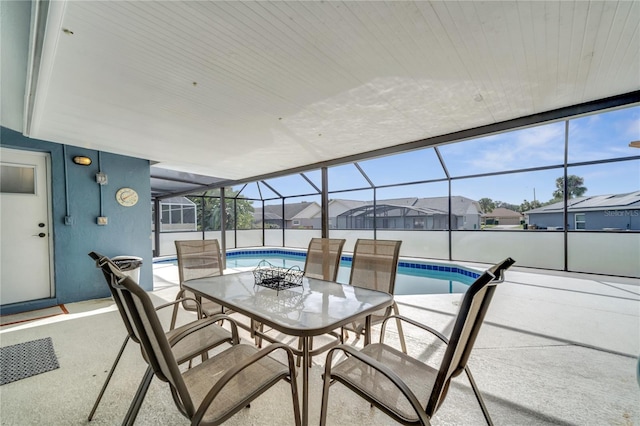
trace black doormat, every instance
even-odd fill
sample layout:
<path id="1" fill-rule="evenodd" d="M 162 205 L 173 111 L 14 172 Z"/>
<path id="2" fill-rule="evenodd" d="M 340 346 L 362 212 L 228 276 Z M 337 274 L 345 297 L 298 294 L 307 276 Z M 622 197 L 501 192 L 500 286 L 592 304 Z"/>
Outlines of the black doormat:
<path id="1" fill-rule="evenodd" d="M 0 348 L 0 386 L 9 383 L 39 374 L 59 368 L 58 361 L 54 351 L 51 337 L 45 338 Z"/>

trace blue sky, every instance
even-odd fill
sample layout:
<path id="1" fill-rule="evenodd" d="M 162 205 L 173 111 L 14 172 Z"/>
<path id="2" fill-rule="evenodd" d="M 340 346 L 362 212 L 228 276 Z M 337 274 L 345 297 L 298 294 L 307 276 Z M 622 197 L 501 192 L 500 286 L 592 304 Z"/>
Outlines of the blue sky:
<path id="1" fill-rule="evenodd" d="M 564 160 L 565 122 L 558 122 L 442 146 L 439 150 L 452 177 L 548 166 L 562 165 Z M 640 155 L 640 149 L 629 147 L 629 141 L 640 140 L 640 106 L 573 119 L 569 123 L 569 163 L 584 162 Z M 562 168 L 549 170 L 470 179 L 457 179 L 452 182 L 452 193 L 478 200 L 484 197 L 519 205 L 524 199 L 546 201 L 552 198 L 556 178 L 563 176 Z M 384 185 L 444 178 L 445 174 L 433 149 L 425 149 L 359 162 L 360 166 L 376 185 Z M 570 168 L 569 173 L 583 177 L 587 190 L 586 195 L 595 195 L 630 192 L 640 190 L 640 160 Z M 447 183 L 426 184 L 379 189 L 378 198 L 447 196 Z M 329 168 L 329 191 L 369 186 L 353 164 Z M 315 192 L 313 187 L 297 174 L 267 181 L 284 196 Z M 372 199 L 372 191 L 359 191 L 354 193 L 332 194 L 329 198 Z M 316 170 L 305 174 L 320 188 L 320 172 Z M 258 197 L 254 184 L 242 193 L 249 197 Z M 262 194 L 265 198 L 275 196 L 267 188 Z M 313 197 L 305 201 L 319 201 L 319 197 Z"/>

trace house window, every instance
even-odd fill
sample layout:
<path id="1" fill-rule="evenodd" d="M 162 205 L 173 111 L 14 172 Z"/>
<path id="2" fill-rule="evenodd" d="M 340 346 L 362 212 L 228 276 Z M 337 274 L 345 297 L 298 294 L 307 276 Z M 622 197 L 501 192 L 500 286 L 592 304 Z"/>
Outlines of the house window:
<path id="1" fill-rule="evenodd" d="M 183 223 L 195 223 L 196 221 L 196 212 L 195 207 L 189 206 L 184 206 L 183 209 Z"/>
<path id="2" fill-rule="evenodd" d="M 300 220 L 293 220 L 292 222 L 294 226 L 299 226 L 300 224 Z"/>
<path id="3" fill-rule="evenodd" d="M 171 216 L 170 214 L 172 224 L 177 224 L 182 223 L 182 206 L 178 205 L 172 205 L 170 210 L 171 212 Z"/>
<path id="4" fill-rule="evenodd" d="M 162 205 L 161 223 L 166 224 L 172 223 L 170 221 L 170 213 L 169 215 L 170 210 L 170 206 L 168 205 Z"/>
<path id="5" fill-rule="evenodd" d="M 575 229 L 586 229 L 585 214 L 583 213 L 576 213 L 575 216 Z"/>
<path id="6" fill-rule="evenodd" d="M 162 204 L 161 223 L 168 226 L 163 230 L 195 230 L 196 216 L 196 210 L 195 206 L 182 204 Z M 186 225 L 176 227 L 171 225 Z"/>

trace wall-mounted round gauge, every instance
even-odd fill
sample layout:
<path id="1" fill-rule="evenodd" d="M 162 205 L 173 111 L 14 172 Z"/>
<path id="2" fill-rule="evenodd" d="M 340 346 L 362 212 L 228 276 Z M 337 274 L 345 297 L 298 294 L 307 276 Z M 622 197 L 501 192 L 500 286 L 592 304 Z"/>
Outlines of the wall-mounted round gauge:
<path id="1" fill-rule="evenodd" d="M 116 193 L 116 199 L 121 206 L 130 207 L 136 204 L 138 200 L 138 195 L 136 191 L 131 188 L 126 187 L 119 189 Z"/>

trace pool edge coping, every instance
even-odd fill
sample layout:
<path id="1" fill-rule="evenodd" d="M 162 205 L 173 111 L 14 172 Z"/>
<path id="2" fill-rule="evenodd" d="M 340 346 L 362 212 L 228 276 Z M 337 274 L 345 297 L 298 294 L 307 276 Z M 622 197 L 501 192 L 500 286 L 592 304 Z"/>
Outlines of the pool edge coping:
<path id="1" fill-rule="evenodd" d="M 398 267 L 410 269 L 429 271 L 454 273 L 467 278 L 475 279 L 481 275 L 484 270 L 469 266 L 463 266 L 455 262 L 441 261 L 412 257 L 399 257 Z M 231 249 L 227 251 L 226 257 L 235 257 L 249 255 L 282 255 L 296 257 L 306 258 L 307 250 L 298 248 L 263 247 L 253 248 Z M 153 264 L 173 261 L 177 258 L 176 255 L 167 255 L 169 256 L 153 257 Z M 351 261 L 353 256 L 350 252 L 341 256 L 341 261 Z"/>

